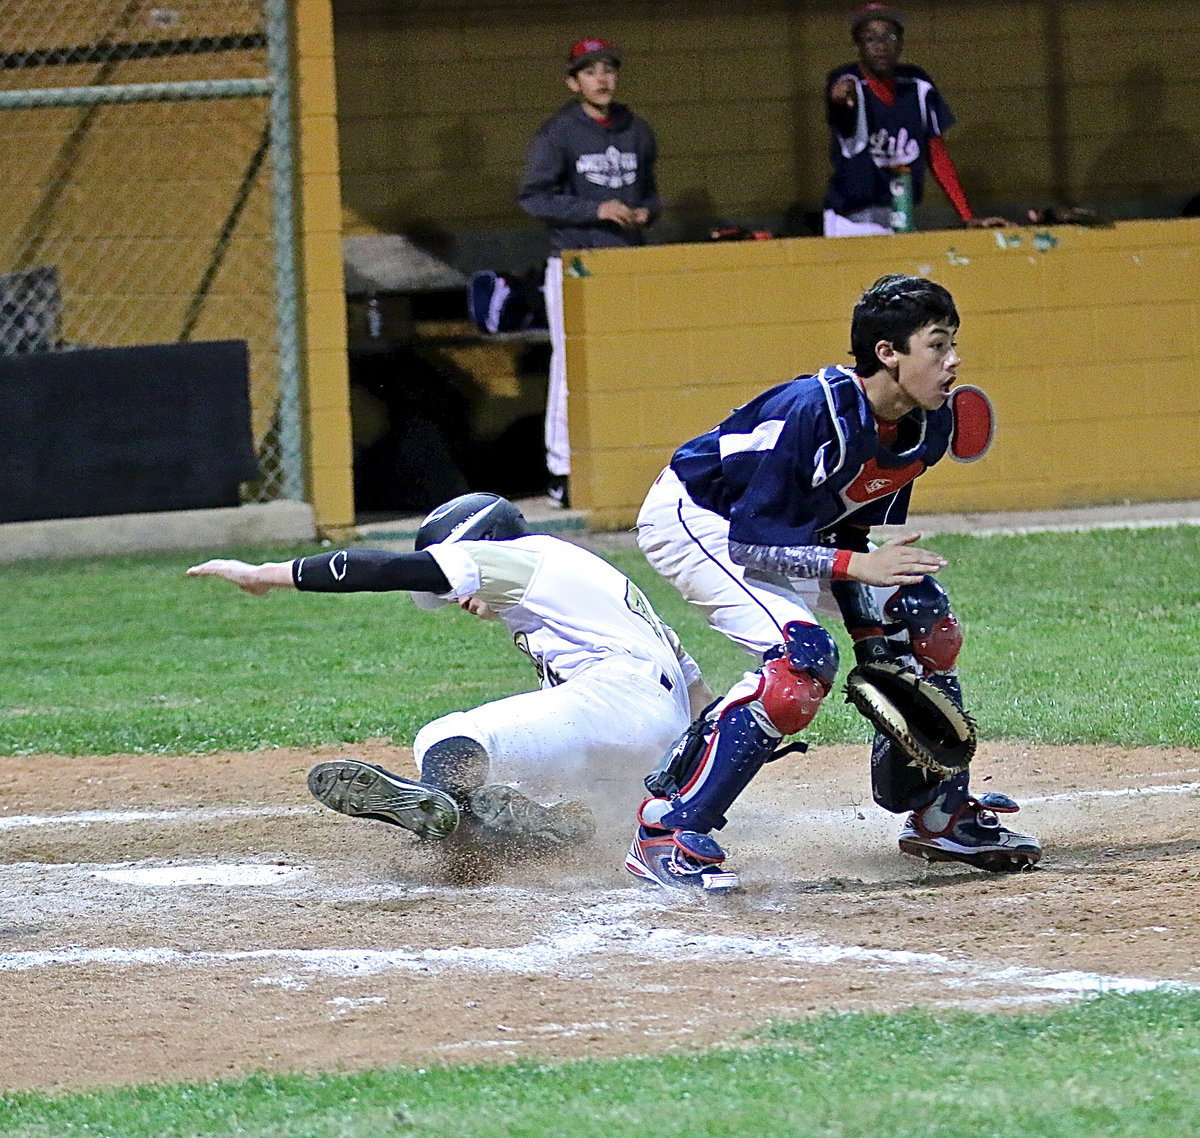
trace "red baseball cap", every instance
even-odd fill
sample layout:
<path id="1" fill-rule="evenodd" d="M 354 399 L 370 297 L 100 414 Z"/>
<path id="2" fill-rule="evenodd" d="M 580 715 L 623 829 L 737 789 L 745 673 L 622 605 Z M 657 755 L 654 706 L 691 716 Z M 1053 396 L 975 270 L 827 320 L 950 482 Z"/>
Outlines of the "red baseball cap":
<path id="1" fill-rule="evenodd" d="M 862 25 L 873 20 L 882 20 L 892 22 L 902 34 L 906 25 L 901 12 L 887 4 L 878 2 L 870 2 L 856 10 L 852 16 L 850 25 L 852 36 L 856 36 Z"/>
<path id="2" fill-rule="evenodd" d="M 599 38 L 586 38 L 578 41 L 571 46 L 566 65 L 567 74 L 572 75 L 582 68 L 599 59 L 607 59 L 616 67 L 621 67 L 622 57 L 620 50 L 610 42 Z"/>

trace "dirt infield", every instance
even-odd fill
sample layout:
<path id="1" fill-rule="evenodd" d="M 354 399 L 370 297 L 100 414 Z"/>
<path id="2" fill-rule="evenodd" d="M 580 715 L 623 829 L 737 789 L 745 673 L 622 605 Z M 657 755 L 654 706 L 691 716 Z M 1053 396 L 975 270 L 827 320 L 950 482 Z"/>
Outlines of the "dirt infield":
<path id="1" fill-rule="evenodd" d="M 0 1087 L 39 1088 L 228 1077 L 252 1071 L 339 1070 L 386 1065 L 635 1054 L 728 1042 L 767 1020 L 832 1008 L 886 1008 L 916 1003 L 1002 1008 L 1102 989 L 1200 980 L 1196 959 L 1200 752 L 990 744 L 976 758 L 977 788 L 1006 789 L 1026 801 L 1019 821 L 1048 844 L 1043 869 L 999 878 L 964 868 L 931 867 L 895 852 L 896 819 L 867 802 L 865 748 L 825 747 L 768 767 L 744 797 L 724 834 L 747 884 L 734 896 L 699 901 L 654 893 L 620 870 L 627 830 L 616 820 L 567 861 L 486 867 L 469 884 L 452 884 L 439 850 L 383 825 L 333 815 L 308 798 L 303 774 L 322 754 L 279 751 L 194 757 L 0 758 L 0 855 L 5 863 L 0 938 Z M 379 745 L 351 751 L 412 774 L 408 751 Z"/>

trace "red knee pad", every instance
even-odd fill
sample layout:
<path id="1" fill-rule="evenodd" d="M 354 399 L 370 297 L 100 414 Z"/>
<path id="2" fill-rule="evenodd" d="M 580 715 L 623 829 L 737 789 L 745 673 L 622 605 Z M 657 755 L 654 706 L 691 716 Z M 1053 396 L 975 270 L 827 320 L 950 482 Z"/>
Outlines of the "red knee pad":
<path id="1" fill-rule="evenodd" d="M 764 680 L 760 698 L 764 710 L 772 725 L 784 735 L 795 734 L 809 724 L 815 716 L 823 699 L 829 690 L 829 686 L 807 672 L 796 671 L 784 658 L 766 662 L 761 669 Z"/>
<path id="2" fill-rule="evenodd" d="M 963 642 L 961 626 L 953 613 L 946 613 L 925 636 L 909 634 L 914 656 L 927 671 L 938 672 L 948 672 L 954 668 Z"/>

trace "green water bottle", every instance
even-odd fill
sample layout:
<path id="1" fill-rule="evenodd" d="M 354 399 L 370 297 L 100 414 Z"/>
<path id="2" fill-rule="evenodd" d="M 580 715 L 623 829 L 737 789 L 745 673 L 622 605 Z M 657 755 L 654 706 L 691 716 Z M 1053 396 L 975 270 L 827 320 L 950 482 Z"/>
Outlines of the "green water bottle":
<path id="1" fill-rule="evenodd" d="M 913 232 L 915 228 L 913 217 L 913 190 L 911 169 L 907 166 L 891 167 L 889 183 L 891 198 L 891 227 L 894 232 Z"/>

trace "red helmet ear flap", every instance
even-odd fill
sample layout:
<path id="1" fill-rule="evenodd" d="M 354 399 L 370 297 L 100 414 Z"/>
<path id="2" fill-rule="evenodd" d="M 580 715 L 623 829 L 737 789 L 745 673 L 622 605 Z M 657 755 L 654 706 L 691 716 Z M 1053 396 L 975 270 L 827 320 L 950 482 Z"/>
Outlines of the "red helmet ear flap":
<path id="1" fill-rule="evenodd" d="M 948 402 L 953 418 L 953 425 L 948 452 L 955 461 L 970 462 L 980 459 L 988 452 L 994 436 L 995 416 L 989 399 L 981 389 L 971 384 L 954 387 Z"/>

